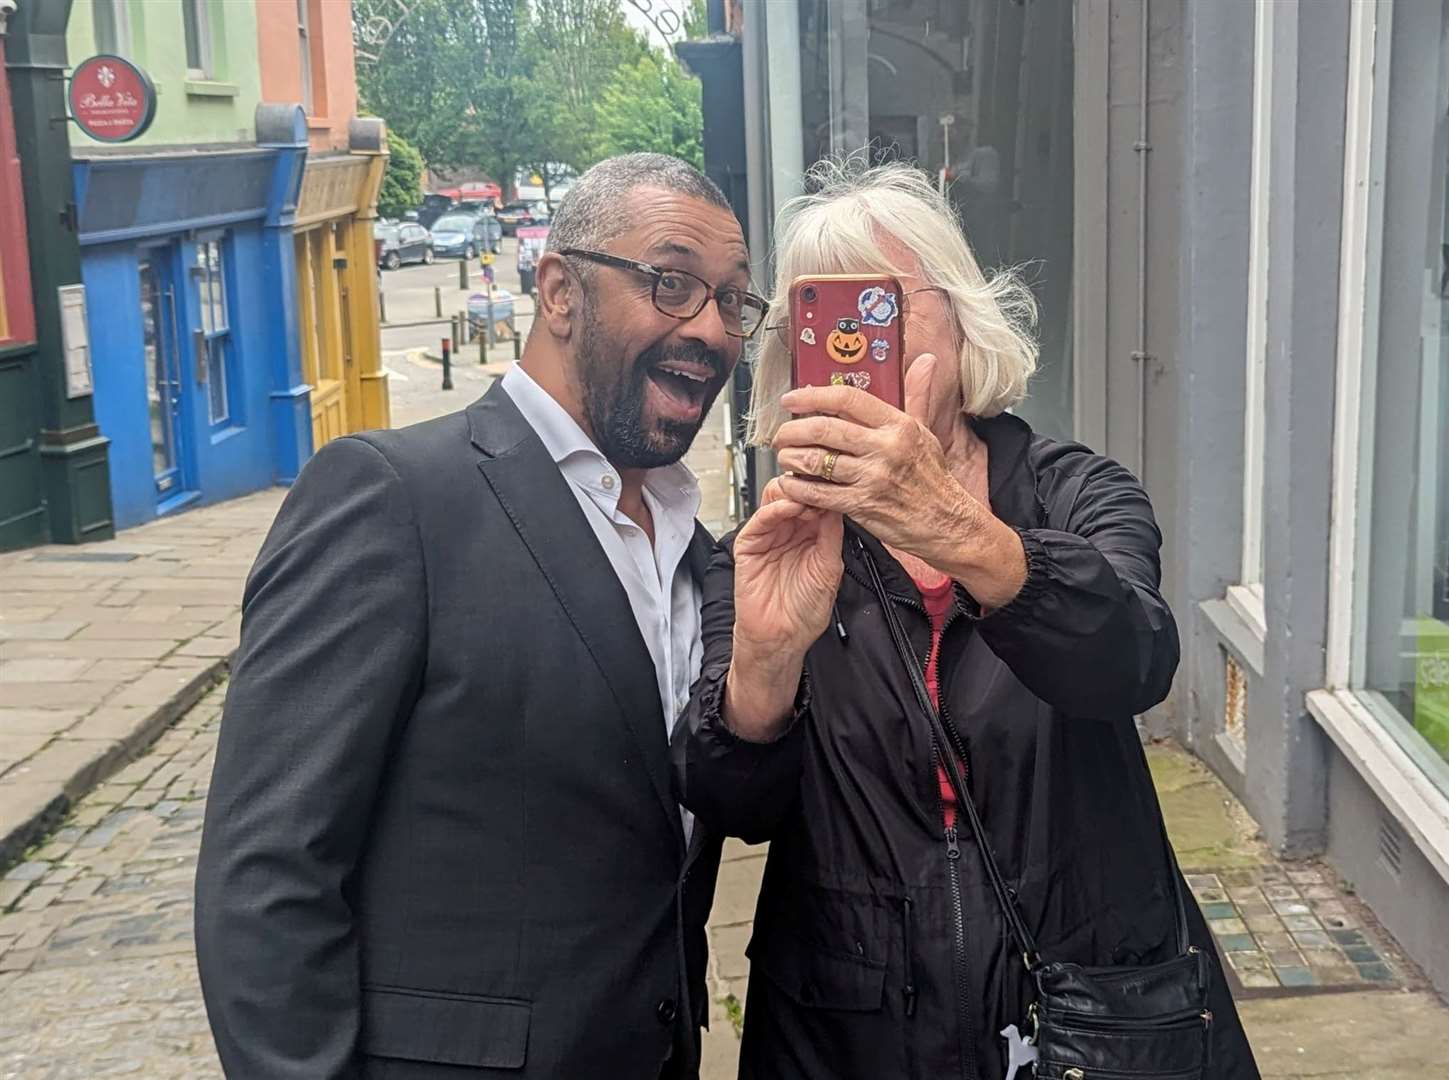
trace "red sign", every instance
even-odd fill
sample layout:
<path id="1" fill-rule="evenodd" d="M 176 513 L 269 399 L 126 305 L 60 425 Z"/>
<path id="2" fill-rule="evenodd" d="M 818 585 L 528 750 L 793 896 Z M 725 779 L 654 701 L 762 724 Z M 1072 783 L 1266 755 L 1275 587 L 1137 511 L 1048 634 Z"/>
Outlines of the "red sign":
<path id="1" fill-rule="evenodd" d="M 87 135 L 99 141 L 117 143 L 137 138 L 147 130 L 154 116 L 156 101 L 155 87 L 149 77 L 132 63 L 118 56 L 103 54 L 84 60 L 73 69 L 69 90 L 69 102 L 72 118 Z"/>

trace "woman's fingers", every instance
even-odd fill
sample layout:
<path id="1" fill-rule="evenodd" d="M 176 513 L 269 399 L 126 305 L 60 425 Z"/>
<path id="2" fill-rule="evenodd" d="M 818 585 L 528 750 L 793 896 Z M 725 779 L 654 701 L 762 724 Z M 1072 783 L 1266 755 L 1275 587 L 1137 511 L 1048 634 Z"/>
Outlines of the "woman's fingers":
<path id="1" fill-rule="evenodd" d="M 778 430 L 772 443 L 773 448 L 778 451 L 786 447 L 817 446 L 861 456 L 875 448 L 879 440 L 874 430 L 849 421 L 831 417 L 813 416 L 786 421 Z"/>
<path id="2" fill-rule="evenodd" d="M 861 389 L 845 385 L 809 386 L 793 389 L 782 396 L 781 402 L 787 411 L 797 414 L 822 414 L 844 418 L 869 428 L 885 426 L 901 415 L 900 411 Z"/>
<path id="3" fill-rule="evenodd" d="M 851 483 L 860 476 L 860 459 L 818 446 L 803 447 L 787 447 L 777 452 L 777 460 L 782 470 L 835 483 Z M 835 455 L 832 463 L 829 457 Z"/>
<path id="4" fill-rule="evenodd" d="M 937 404 L 933 398 L 934 382 L 937 363 L 936 355 L 924 352 L 911 363 L 905 374 L 904 383 L 905 412 L 924 425 L 930 426 Z"/>

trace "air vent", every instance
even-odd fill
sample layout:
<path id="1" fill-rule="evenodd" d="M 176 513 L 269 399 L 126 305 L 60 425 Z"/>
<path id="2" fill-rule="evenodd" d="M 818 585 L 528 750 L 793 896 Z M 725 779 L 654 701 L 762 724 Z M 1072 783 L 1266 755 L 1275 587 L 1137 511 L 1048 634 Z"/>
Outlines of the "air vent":
<path id="1" fill-rule="evenodd" d="M 1225 683 L 1223 729 L 1226 735 L 1241 749 L 1245 747 L 1245 722 L 1247 699 L 1247 683 L 1245 674 L 1241 666 L 1233 656 L 1224 651 L 1225 669 Z"/>
<path id="2" fill-rule="evenodd" d="M 1378 831 L 1379 861 L 1381 865 L 1396 881 L 1402 875 L 1402 853 L 1405 836 L 1401 828 L 1395 820 L 1381 814 Z"/>

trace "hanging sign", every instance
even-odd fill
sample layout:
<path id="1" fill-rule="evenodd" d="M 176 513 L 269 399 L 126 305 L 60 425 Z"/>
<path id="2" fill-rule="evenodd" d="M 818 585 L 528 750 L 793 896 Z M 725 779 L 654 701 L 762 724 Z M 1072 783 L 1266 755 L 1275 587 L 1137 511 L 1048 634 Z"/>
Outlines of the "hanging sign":
<path id="1" fill-rule="evenodd" d="M 120 143 L 137 138 L 149 128 L 155 113 L 156 93 L 154 85 L 147 74 L 129 61 L 115 55 L 101 54 L 80 62 L 72 71 L 68 96 L 71 116 L 85 134 L 101 142 Z"/>

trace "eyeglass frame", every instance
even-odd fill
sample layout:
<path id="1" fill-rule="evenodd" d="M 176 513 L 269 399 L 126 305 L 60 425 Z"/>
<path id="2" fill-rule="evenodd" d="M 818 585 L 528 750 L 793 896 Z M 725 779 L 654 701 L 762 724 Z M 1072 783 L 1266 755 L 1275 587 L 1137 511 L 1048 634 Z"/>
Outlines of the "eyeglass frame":
<path id="1" fill-rule="evenodd" d="M 768 300 L 750 291 L 736 286 L 716 287 L 694 273 L 678 268 L 631 259 L 610 253 L 570 247 L 558 250 L 556 254 L 566 257 L 581 257 L 606 265 L 639 273 L 652 278 L 651 303 L 662 314 L 686 322 L 695 318 L 713 301 L 717 302 L 720 288 L 738 291 L 743 301 L 753 301 L 759 311 L 759 320 L 749 332 L 736 333 L 725 327 L 725 334 L 740 340 L 752 340 L 764 325 L 768 311 Z M 704 296 L 697 309 L 688 316 L 666 310 L 660 306 L 657 296 L 660 281 L 665 274 L 679 274 L 697 281 L 704 287 Z"/>

